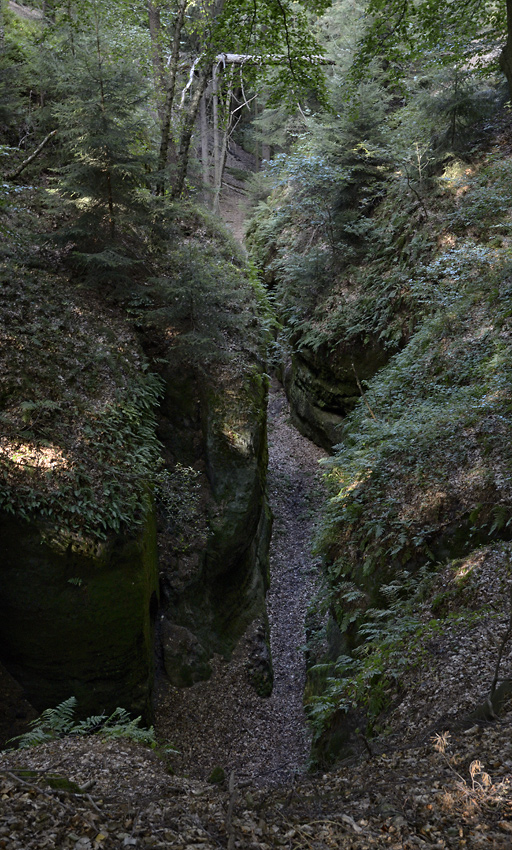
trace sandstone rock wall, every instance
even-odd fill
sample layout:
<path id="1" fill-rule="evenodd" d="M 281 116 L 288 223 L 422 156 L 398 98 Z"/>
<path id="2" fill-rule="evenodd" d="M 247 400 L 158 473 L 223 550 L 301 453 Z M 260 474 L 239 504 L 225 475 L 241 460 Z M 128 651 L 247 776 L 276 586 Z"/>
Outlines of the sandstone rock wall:
<path id="1" fill-rule="evenodd" d="M 293 421 L 300 432 L 317 444 L 329 451 L 341 440 L 340 425 L 361 397 L 360 384 L 372 377 L 389 360 L 389 354 L 375 342 L 364 346 L 355 342 L 349 346 L 329 351 L 325 345 L 316 351 L 303 347 L 293 352 L 283 375 L 283 381 L 290 404 Z"/>

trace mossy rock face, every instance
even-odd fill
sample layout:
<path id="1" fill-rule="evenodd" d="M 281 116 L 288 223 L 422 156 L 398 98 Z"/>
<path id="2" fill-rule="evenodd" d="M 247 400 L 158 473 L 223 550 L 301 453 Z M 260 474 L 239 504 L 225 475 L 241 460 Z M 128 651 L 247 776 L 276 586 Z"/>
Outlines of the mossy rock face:
<path id="1" fill-rule="evenodd" d="M 266 591 L 268 586 L 268 553 L 271 530 L 271 518 L 266 495 L 267 442 L 266 423 L 267 385 L 261 373 L 255 370 L 248 373 L 244 381 L 233 382 L 226 393 L 226 387 L 208 387 L 203 397 L 203 427 L 207 473 L 215 506 L 210 519 L 210 533 L 204 557 L 204 577 L 210 590 L 214 629 L 220 640 L 220 649 L 229 652 L 249 624 L 264 612 Z"/>
<path id="2" fill-rule="evenodd" d="M 85 716 L 104 711 L 109 712 L 119 706 L 149 719 L 153 679 L 153 621 L 156 614 L 158 586 L 157 580 L 155 524 L 153 516 L 149 516 L 144 526 L 131 536 L 116 536 L 88 550 L 69 541 L 67 547 L 52 545 L 46 537 L 44 528 L 3 515 L 0 519 L 0 643 L 3 663 L 23 688 L 26 697 L 38 711 L 57 704 L 72 695 L 78 700 L 78 715 Z"/>
<path id="3" fill-rule="evenodd" d="M 158 419 L 158 436 L 163 445 L 166 452 L 171 455 L 174 460 L 188 466 L 196 463 L 203 455 L 203 444 L 201 429 L 201 403 L 197 373 L 191 368 L 182 370 L 178 373 L 170 365 L 161 369 L 161 376 L 164 383 L 164 394 L 160 404 Z"/>
<path id="4" fill-rule="evenodd" d="M 23 688 L 8 672 L 2 664 L 0 664 L 0 749 L 3 749 L 11 738 L 24 733 L 28 730 L 30 722 L 38 717 L 38 713 L 24 697 Z"/>
<path id="5" fill-rule="evenodd" d="M 197 373 L 188 375 L 183 394 L 175 389 L 183 385 L 184 375 L 174 375 L 170 369 L 165 374 L 167 388 L 161 408 L 160 437 L 173 460 L 192 465 L 201 472 L 202 487 L 208 530 L 201 547 L 193 542 L 185 552 L 169 544 L 161 562 L 161 575 L 164 618 L 160 630 L 163 665 L 167 675 L 176 686 L 188 685 L 209 675 L 208 659 L 216 652 L 228 656 L 248 625 L 264 613 L 269 568 L 268 557 L 271 529 L 271 517 L 266 494 L 267 443 L 266 424 L 267 382 L 261 370 L 252 364 L 244 374 L 208 376 Z"/>
<path id="6" fill-rule="evenodd" d="M 292 418 L 297 428 L 309 439 L 329 451 L 341 440 L 340 426 L 362 396 L 358 383 L 370 379 L 387 361 L 391 354 L 375 343 L 369 343 L 366 347 L 356 343 L 349 351 L 340 349 L 333 353 L 324 346 L 316 351 L 304 348 L 292 355 L 291 361 L 284 373 L 284 385 L 291 409 Z"/>
<path id="7" fill-rule="evenodd" d="M 243 382 L 232 380 L 227 384 L 202 386 L 202 423 L 205 449 L 206 471 L 217 510 L 212 520 L 212 550 L 217 556 L 218 565 L 214 557 L 210 558 L 210 572 L 225 572 L 224 559 L 224 550 L 236 548 L 247 549 L 247 542 L 255 533 L 262 508 L 262 498 L 265 492 L 267 463 L 268 459 L 266 425 L 267 387 L 262 373 L 251 371 Z"/>

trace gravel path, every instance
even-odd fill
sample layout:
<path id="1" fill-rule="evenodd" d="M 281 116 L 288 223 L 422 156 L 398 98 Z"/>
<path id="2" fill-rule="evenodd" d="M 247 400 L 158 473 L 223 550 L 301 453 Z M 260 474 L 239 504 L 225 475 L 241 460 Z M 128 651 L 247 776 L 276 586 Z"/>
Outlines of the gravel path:
<path id="1" fill-rule="evenodd" d="M 325 453 L 299 434 L 288 422 L 288 407 L 282 390 L 276 385 L 271 390 L 269 405 L 269 495 L 274 518 L 274 527 L 271 548 L 271 587 L 267 596 L 274 672 L 274 689 L 269 699 L 258 697 L 248 681 L 246 669 L 251 643 L 250 631 L 240 642 L 229 663 L 219 657 L 213 659 L 213 673 L 209 681 L 186 689 L 166 688 L 159 698 L 157 728 L 159 735 L 177 744 L 181 753 L 173 758 L 176 770 L 198 779 L 207 779 L 213 768 L 221 767 L 227 772 L 235 770 L 238 783 L 279 784 L 288 781 L 306 766 L 309 750 L 309 737 L 302 704 L 305 674 L 304 658 L 301 648 L 305 642 L 304 621 L 308 603 L 315 591 L 318 568 L 309 548 L 321 497 L 321 480 L 317 463 Z"/>

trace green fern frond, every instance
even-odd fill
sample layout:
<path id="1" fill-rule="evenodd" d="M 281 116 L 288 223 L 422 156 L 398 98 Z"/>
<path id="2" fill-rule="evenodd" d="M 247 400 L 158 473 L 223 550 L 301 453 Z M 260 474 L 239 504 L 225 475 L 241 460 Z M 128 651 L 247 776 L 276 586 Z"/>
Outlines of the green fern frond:
<path id="1" fill-rule="evenodd" d="M 70 733 L 73 726 L 74 717 L 74 713 L 76 706 L 76 697 L 70 697 L 56 707 L 47 709 L 37 718 L 29 724 L 30 728 L 28 732 L 10 739 L 9 743 L 17 743 L 19 749 L 31 747 Z"/>
<path id="2" fill-rule="evenodd" d="M 124 709 L 118 708 L 109 719 L 101 731 L 102 735 L 112 738 L 128 738 L 136 742 L 151 746 L 156 746 L 156 740 L 153 727 L 146 729 L 139 727 L 141 720 L 140 716 L 132 720 Z M 113 721 L 117 714 L 117 721 Z"/>
<path id="3" fill-rule="evenodd" d="M 103 714 L 90 716 L 84 720 L 80 721 L 73 726 L 72 734 L 77 735 L 90 735 L 99 732 L 104 725 L 108 715 Z"/>
<path id="4" fill-rule="evenodd" d="M 75 697 L 71 697 L 54 708 L 46 709 L 37 719 L 31 722 L 29 731 L 10 740 L 9 743 L 16 744 L 19 750 L 39 745 L 55 738 L 70 735 L 88 735 L 99 734 L 113 738 L 127 738 L 144 745 L 157 746 L 153 726 L 148 729 L 140 728 L 141 716 L 132 719 L 125 709 L 119 707 L 109 716 L 104 713 L 100 715 L 94 715 L 75 723 L 74 714 L 77 702 Z"/>

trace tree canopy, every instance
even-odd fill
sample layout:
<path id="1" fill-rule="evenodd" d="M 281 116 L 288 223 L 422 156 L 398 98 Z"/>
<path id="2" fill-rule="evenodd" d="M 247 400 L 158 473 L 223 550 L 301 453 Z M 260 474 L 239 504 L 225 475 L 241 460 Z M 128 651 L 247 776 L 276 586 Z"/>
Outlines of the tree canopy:
<path id="1" fill-rule="evenodd" d="M 505 3 L 498 0 L 468 0 L 462 4 L 443 0 L 422 0 L 418 3 L 413 0 L 369 0 L 366 11 L 368 25 L 362 38 L 354 68 L 357 76 L 362 76 L 371 59 L 378 57 L 389 63 L 395 76 L 400 76 L 404 71 L 406 62 L 416 61 L 426 56 L 433 62 L 440 64 L 457 64 L 470 63 L 475 70 L 481 69 L 487 71 L 499 63 L 512 87 L 512 47 L 511 30 L 512 0 Z"/>

